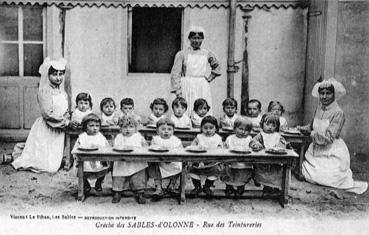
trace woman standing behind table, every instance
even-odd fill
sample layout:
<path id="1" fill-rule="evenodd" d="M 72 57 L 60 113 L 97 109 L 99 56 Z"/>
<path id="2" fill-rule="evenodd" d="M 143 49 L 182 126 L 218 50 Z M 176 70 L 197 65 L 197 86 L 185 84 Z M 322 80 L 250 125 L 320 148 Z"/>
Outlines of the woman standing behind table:
<path id="1" fill-rule="evenodd" d="M 29 134 L 23 151 L 20 157 L 15 160 L 12 164 L 15 169 L 28 169 L 34 172 L 46 172 L 53 173 L 57 172 L 61 164 L 63 156 L 65 134 L 63 128 L 69 125 L 74 125 L 75 123 L 69 121 L 68 102 L 67 94 L 64 90 L 64 80 L 66 63 L 66 59 L 52 60 L 46 58 L 44 62 L 40 67 L 39 72 L 41 76 L 38 93 L 38 100 L 41 112 L 41 117 L 38 118 L 33 125 Z"/>
<path id="2" fill-rule="evenodd" d="M 171 92 L 177 94 L 175 95 L 184 97 L 188 104 L 189 117 L 192 114 L 194 101 L 199 98 L 204 98 L 208 103 L 211 108 L 212 106 L 212 101 L 210 87 L 209 83 L 215 79 L 215 77 L 220 76 L 220 68 L 219 63 L 212 52 L 201 48 L 201 45 L 204 39 L 205 33 L 203 27 L 192 26 L 188 32 L 187 37 L 190 42 L 190 47 L 180 51 L 176 54 L 174 63 L 171 72 Z M 207 76 L 207 69 L 209 65 L 211 68 L 211 72 L 209 76 Z"/>
<path id="3" fill-rule="evenodd" d="M 342 110 L 338 105 L 336 100 L 345 95 L 346 91 L 342 84 L 333 78 L 316 83 L 312 91 L 312 95 L 319 99 L 319 106 L 316 111 L 312 124 L 302 127 L 298 126 L 297 128 L 302 131 L 311 132 L 312 141 L 305 155 L 305 159 L 302 165 L 302 172 L 305 178 L 308 182 L 342 189 L 359 194 L 363 193 L 367 190 L 368 182 L 354 181 L 352 177 L 352 172 L 350 168 L 350 157 L 348 149 L 344 141 L 339 137 L 345 120 L 344 114 Z"/>

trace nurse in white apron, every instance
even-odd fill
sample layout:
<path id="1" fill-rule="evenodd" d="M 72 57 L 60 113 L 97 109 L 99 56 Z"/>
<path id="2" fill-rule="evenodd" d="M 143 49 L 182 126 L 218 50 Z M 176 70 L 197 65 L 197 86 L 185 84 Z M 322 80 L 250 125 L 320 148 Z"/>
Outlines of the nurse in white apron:
<path id="1" fill-rule="evenodd" d="M 171 72 L 171 92 L 176 94 L 176 96 L 181 96 L 186 99 L 188 106 L 187 111 L 190 117 L 193 112 L 193 105 L 195 100 L 199 98 L 204 98 L 208 103 L 211 108 L 212 106 L 212 98 L 209 83 L 216 78 L 214 77 L 220 76 L 220 68 L 219 63 L 212 52 L 201 48 L 205 33 L 203 27 L 191 26 L 187 35 L 190 42 L 190 47 L 180 51 L 176 54 L 174 63 Z M 212 69 L 209 75 L 208 68 Z M 211 110 L 210 110 L 208 115 L 212 115 Z"/>
<path id="2" fill-rule="evenodd" d="M 53 173 L 57 172 L 61 164 L 63 156 L 65 131 L 63 129 L 70 123 L 69 118 L 67 93 L 64 90 L 64 79 L 66 63 L 66 59 L 54 60 L 46 58 L 44 62 L 40 67 L 39 71 L 41 76 L 38 93 L 38 100 L 41 111 L 41 117 L 38 118 L 33 125 L 27 139 L 24 150 L 19 158 L 15 159 L 12 165 L 15 169 L 27 169 L 36 172 L 46 172 Z"/>
<path id="3" fill-rule="evenodd" d="M 316 111 L 312 124 L 302 127 L 297 128 L 303 131 L 311 131 L 312 142 L 309 147 L 305 155 L 305 159 L 302 165 L 302 172 L 305 178 L 308 182 L 341 189 L 358 194 L 364 193 L 367 189 L 367 182 L 358 181 L 354 181 L 352 177 L 352 172 L 350 168 L 350 157 L 348 149 L 345 143 L 340 137 L 340 133 L 342 129 L 345 119 L 343 111 L 338 105 L 336 100 L 345 95 L 346 91 L 342 84 L 333 78 L 315 84 L 312 93 L 314 97 L 319 98 L 319 105 Z"/>

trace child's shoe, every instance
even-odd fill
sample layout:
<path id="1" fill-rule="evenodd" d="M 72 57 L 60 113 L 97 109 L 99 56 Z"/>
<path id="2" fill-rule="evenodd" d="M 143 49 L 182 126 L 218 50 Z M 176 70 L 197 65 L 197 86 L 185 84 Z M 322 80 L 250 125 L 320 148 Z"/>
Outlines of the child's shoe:
<path id="1" fill-rule="evenodd" d="M 121 199 L 121 193 L 117 191 L 112 191 L 114 192 L 113 195 L 112 203 L 119 203 Z"/>
<path id="2" fill-rule="evenodd" d="M 201 194 L 202 189 L 201 186 L 201 182 L 200 180 L 192 179 L 192 182 L 195 188 L 192 190 L 191 190 L 190 194 L 194 196 L 197 196 L 200 192 Z"/>
<path id="3" fill-rule="evenodd" d="M 144 197 L 144 192 L 140 192 L 138 193 L 137 193 L 136 197 L 136 201 L 140 204 L 146 204 L 146 199 Z"/>
<path id="4" fill-rule="evenodd" d="M 212 185 L 213 187 L 213 181 L 211 181 L 207 179 L 206 180 L 203 188 L 203 192 L 208 196 L 213 196 L 214 194 L 214 193 L 210 188 Z"/>
<path id="5" fill-rule="evenodd" d="M 226 196 L 231 196 L 234 192 L 235 194 L 235 191 L 233 187 L 234 186 L 228 185 L 227 184 L 224 192 Z"/>
<path id="6" fill-rule="evenodd" d="M 105 177 L 101 177 L 97 179 L 95 183 L 95 191 L 100 192 L 102 191 L 102 185 L 104 178 Z"/>
<path id="7" fill-rule="evenodd" d="M 244 185 L 242 186 L 238 186 L 236 191 L 235 192 L 235 196 L 242 196 L 242 195 L 245 191 Z"/>

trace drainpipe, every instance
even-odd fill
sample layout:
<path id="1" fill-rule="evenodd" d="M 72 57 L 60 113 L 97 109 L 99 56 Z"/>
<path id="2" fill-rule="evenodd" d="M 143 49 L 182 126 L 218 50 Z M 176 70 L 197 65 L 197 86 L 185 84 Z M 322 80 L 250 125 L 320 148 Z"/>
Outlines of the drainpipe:
<path id="1" fill-rule="evenodd" d="M 234 59 L 235 45 L 235 23 L 237 0 L 229 0 L 229 30 L 228 45 L 228 49 L 227 70 L 227 97 L 234 97 L 234 73 L 237 72 Z"/>

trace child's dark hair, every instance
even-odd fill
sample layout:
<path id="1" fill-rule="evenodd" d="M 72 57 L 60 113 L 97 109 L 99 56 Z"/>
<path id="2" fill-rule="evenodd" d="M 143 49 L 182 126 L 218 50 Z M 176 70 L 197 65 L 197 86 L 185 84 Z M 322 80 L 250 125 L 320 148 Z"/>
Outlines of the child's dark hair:
<path id="1" fill-rule="evenodd" d="M 176 106 L 181 106 L 185 108 L 187 111 L 187 105 L 188 107 L 187 101 L 182 97 L 177 97 L 173 100 L 172 105 L 172 109 Z"/>
<path id="2" fill-rule="evenodd" d="M 261 111 L 262 105 L 260 101 L 256 99 L 253 99 L 249 100 L 247 104 L 254 103 L 256 103 L 259 110 Z"/>
<path id="3" fill-rule="evenodd" d="M 250 119 L 246 117 L 239 117 L 235 120 L 234 125 L 234 129 L 239 127 L 243 125 L 247 128 L 244 128 L 248 131 L 251 131 L 252 127 L 252 123 Z"/>
<path id="4" fill-rule="evenodd" d="M 210 123 L 214 125 L 215 125 L 217 132 L 219 128 L 219 126 L 217 120 L 214 116 L 208 115 L 209 116 L 205 116 L 202 120 L 200 125 L 201 129 L 202 129 L 202 128 L 206 123 Z"/>
<path id="5" fill-rule="evenodd" d="M 84 101 L 88 101 L 90 105 L 90 108 L 92 108 L 92 100 L 91 96 L 87 93 L 82 92 L 80 93 L 76 96 L 76 104 L 78 104 L 78 101 L 82 100 Z"/>
<path id="6" fill-rule="evenodd" d="M 86 131 L 88 122 L 94 121 L 92 122 L 98 122 L 101 127 L 101 119 L 98 117 L 99 116 L 93 113 L 91 113 L 87 115 L 82 119 L 81 125 L 82 123 L 82 130 L 85 131 Z"/>
<path id="7" fill-rule="evenodd" d="M 120 103 L 120 107 L 122 110 L 123 106 L 124 105 L 132 105 L 134 108 L 134 102 L 132 98 L 125 98 L 121 100 Z"/>
<path id="8" fill-rule="evenodd" d="M 100 110 L 102 110 L 104 105 L 110 103 L 112 103 L 115 109 L 116 107 L 116 105 L 114 100 L 110 97 L 107 97 L 103 99 L 102 100 L 100 103 Z"/>
<path id="9" fill-rule="evenodd" d="M 154 105 L 163 105 L 164 107 L 164 112 L 167 112 L 169 107 L 166 101 L 164 100 L 166 99 L 160 98 L 156 98 L 150 105 L 150 109 L 153 110 Z"/>
<path id="10" fill-rule="evenodd" d="M 209 112 L 210 108 L 210 107 L 205 99 L 201 98 L 195 100 L 193 110 L 195 111 L 204 106 L 205 105 L 208 109 Z"/>
<path id="11" fill-rule="evenodd" d="M 223 101 L 222 105 L 224 110 L 225 105 L 226 106 L 234 106 L 236 109 L 237 111 L 237 105 L 238 105 L 236 100 L 233 98 L 227 98 Z"/>
<path id="12" fill-rule="evenodd" d="M 122 115 L 124 116 L 119 117 L 118 122 L 118 126 L 122 128 L 122 127 L 126 127 L 132 124 L 137 128 L 138 124 L 137 120 L 132 115 L 128 114 L 126 115 Z"/>
<path id="13" fill-rule="evenodd" d="M 274 106 L 280 106 L 281 108 L 281 112 L 284 113 L 285 111 L 283 105 L 278 101 L 270 101 L 269 105 L 268 106 L 268 112 L 272 112 L 271 111 Z"/>
<path id="14" fill-rule="evenodd" d="M 157 121 L 156 126 L 158 129 L 161 125 L 165 125 L 172 126 L 174 129 L 175 125 L 174 123 L 171 119 L 167 117 L 163 118 L 161 118 Z"/>
<path id="15" fill-rule="evenodd" d="M 53 74 L 54 72 L 61 71 L 64 75 L 66 70 L 65 69 L 63 70 L 58 70 L 51 66 L 50 66 L 48 70 L 48 75 Z"/>
<path id="16" fill-rule="evenodd" d="M 279 117 L 276 115 L 270 112 L 268 112 L 264 114 L 261 119 L 260 123 L 260 127 L 263 128 L 263 125 L 266 123 L 273 123 L 276 127 L 275 131 L 278 132 L 279 132 L 280 124 Z"/>

